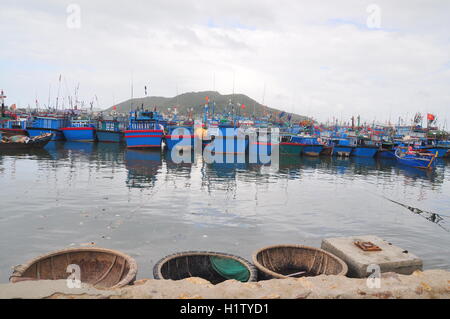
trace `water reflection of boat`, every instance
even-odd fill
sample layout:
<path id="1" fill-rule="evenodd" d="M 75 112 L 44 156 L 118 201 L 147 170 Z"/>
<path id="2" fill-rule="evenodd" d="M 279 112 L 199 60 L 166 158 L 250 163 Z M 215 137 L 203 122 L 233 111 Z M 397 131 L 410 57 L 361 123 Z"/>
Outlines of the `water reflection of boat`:
<path id="1" fill-rule="evenodd" d="M 162 166 L 161 151 L 159 150 L 147 150 L 127 149 L 125 153 L 125 164 L 128 171 L 127 186 L 131 187 L 142 188 L 149 187 L 153 187 L 157 179 L 157 175 Z"/>
<path id="2" fill-rule="evenodd" d="M 163 155 L 168 171 L 183 169 L 183 170 L 187 169 L 190 171 L 194 162 L 194 157 L 195 155 L 193 151 L 187 151 L 189 152 L 183 151 L 183 152 L 178 159 L 174 159 L 171 151 L 167 151 L 163 153 Z"/>
<path id="3" fill-rule="evenodd" d="M 16 157 L 29 156 L 35 156 L 39 158 L 40 159 L 53 159 L 53 158 L 46 148 L 36 148 L 32 149 L 28 149 L 30 150 L 22 149 L 6 149 L 1 151 L 0 153 L 0 157 L 5 156 L 12 156 Z"/>
<path id="4" fill-rule="evenodd" d="M 93 153 L 94 147 L 95 144 L 90 142 L 83 142 L 71 141 L 67 141 L 62 145 L 64 145 L 64 149 L 69 151 L 83 154 L 87 154 L 89 155 Z"/>
<path id="5" fill-rule="evenodd" d="M 96 146 L 96 155 L 99 160 L 100 161 L 116 163 L 123 159 L 124 150 L 125 148 L 123 144 L 119 143 L 103 142 L 99 142 Z"/>
<path id="6" fill-rule="evenodd" d="M 236 175 L 236 171 L 241 170 L 246 170 L 248 167 L 248 162 L 245 161 L 245 156 L 240 155 L 226 154 L 217 154 L 213 157 L 217 161 L 210 163 L 206 162 L 206 166 L 208 169 L 208 173 L 216 176 L 222 178 L 234 178 Z"/>

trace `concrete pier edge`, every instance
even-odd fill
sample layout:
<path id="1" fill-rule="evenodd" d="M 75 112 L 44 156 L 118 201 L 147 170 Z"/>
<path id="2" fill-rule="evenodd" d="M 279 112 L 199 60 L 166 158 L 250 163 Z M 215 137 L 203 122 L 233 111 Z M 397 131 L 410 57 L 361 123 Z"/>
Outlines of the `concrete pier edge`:
<path id="1" fill-rule="evenodd" d="M 28 281 L 16 283 L 0 284 L 0 299 L 20 298 L 27 299 L 75 299 L 79 298 L 122 299 L 279 299 L 391 299 L 450 299 L 450 272 L 445 270 L 428 270 L 424 271 L 416 271 L 411 275 L 402 275 L 395 273 L 383 273 L 380 279 L 380 287 L 373 287 L 374 282 L 368 283 L 368 279 L 356 279 L 343 276 L 331 276 L 321 275 L 316 277 L 281 279 L 277 279 L 248 283 L 242 283 L 231 279 L 215 286 L 202 278 L 190 278 L 178 281 L 166 280 L 144 279 L 138 280 L 132 285 L 121 288 L 110 290 L 97 289 L 83 284 L 81 288 L 68 288 L 66 280 L 58 280 Z"/>

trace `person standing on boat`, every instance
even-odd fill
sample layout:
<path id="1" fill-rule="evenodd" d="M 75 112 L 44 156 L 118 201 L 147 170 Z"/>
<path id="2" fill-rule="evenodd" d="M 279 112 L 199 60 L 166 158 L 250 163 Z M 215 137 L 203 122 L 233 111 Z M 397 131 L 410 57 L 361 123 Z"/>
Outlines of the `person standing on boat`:
<path id="1" fill-rule="evenodd" d="M 415 152 L 412 146 L 410 146 L 412 145 L 408 146 L 408 149 L 407 154 L 412 155 L 416 154 L 415 153 Z"/>

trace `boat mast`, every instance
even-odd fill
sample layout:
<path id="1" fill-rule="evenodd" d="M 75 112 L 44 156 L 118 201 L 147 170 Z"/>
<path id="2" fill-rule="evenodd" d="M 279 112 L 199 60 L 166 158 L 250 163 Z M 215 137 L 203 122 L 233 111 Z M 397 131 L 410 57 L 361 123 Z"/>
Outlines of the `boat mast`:
<path id="1" fill-rule="evenodd" d="M 5 111 L 4 113 L 5 109 L 4 100 L 6 97 L 3 90 L 2 89 L 0 94 L 1 108 L 1 117 L 5 117 Z"/>

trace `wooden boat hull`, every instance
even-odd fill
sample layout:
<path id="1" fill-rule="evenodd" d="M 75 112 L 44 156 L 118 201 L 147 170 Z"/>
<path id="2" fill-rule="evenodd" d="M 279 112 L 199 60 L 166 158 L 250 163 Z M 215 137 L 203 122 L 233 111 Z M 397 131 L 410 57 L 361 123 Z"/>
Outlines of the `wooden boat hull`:
<path id="1" fill-rule="evenodd" d="M 2 133 L 1 135 L 8 137 L 18 135 L 29 136 L 28 132 L 26 130 L 22 129 L 14 129 L 4 128 L 0 128 L 0 133 Z"/>
<path id="2" fill-rule="evenodd" d="M 69 276 L 68 269 L 76 270 L 75 265 L 79 267 L 80 282 L 90 284 L 98 288 L 119 288 L 127 285 L 131 283 L 135 280 L 137 272 L 137 265 L 134 259 L 129 256 L 117 251 L 101 248 L 87 247 L 85 248 L 76 248 L 64 249 L 40 256 L 30 261 L 23 265 L 16 266 L 13 273 L 10 278 L 12 283 L 28 280 L 50 280 L 67 279 Z"/>
<path id="3" fill-rule="evenodd" d="M 257 272 L 253 265 L 246 260 L 238 256 L 224 253 L 210 252 L 194 252 L 182 252 L 167 256 L 158 261 L 153 269 L 154 279 L 161 279 L 180 280 L 191 277 L 197 277 L 205 279 L 213 284 L 217 284 L 226 280 L 233 279 L 245 282 L 252 282 L 257 280 Z M 240 267 L 239 272 L 229 273 L 222 272 L 215 263 L 215 260 L 229 262 Z"/>
<path id="4" fill-rule="evenodd" d="M 53 134 L 52 141 L 61 141 L 66 140 L 62 131 L 58 129 L 36 128 L 27 128 L 27 131 L 30 137 L 33 137 L 41 135 L 45 133 L 51 133 Z"/>
<path id="5" fill-rule="evenodd" d="M 126 142 L 127 148 L 145 149 L 146 148 L 154 149 L 161 148 L 163 136 L 164 136 L 164 130 L 127 130 L 123 132 L 125 133 L 124 137 Z"/>
<path id="6" fill-rule="evenodd" d="M 339 275 L 344 276 L 347 274 L 348 268 L 345 262 L 330 253 L 318 248 L 310 247 L 299 245 L 277 245 L 263 248 L 255 252 L 252 256 L 253 263 L 259 272 L 258 276 L 262 279 L 270 279 L 277 278 L 282 279 L 296 277 L 316 276 L 321 274 L 330 275 Z"/>
<path id="7" fill-rule="evenodd" d="M 323 145 L 305 145 L 303 149 L 303 153 L 301 154 L 308 156 L 312 156 L 314 157 L 319 156 L 322 151 L 324 147 Z"/>
<path id="8" fill-rule="evenodd" d="M 91 142 L 95 141 L 96 137 L 95 136 L 95 129 L 92 127 L 67 127 L 65 128 L 61 128 L 62 133 L 63 131 L 64 136 L 67 141 L 74 141 Z"/>
<path id="9" fill-rule="evenodd" d="M 28 143 L 14 142 L 7 143 L 3 142 L 0 143 L 0 150 L 4 150 L 25 149 L 37 149 L 45 147 L 51 140 L 52 138 L 52 134 L 45 134 L 41 136 L 43 137 L 35 137 L 31 139 Z"/>
<path id="10" fill-rule="evenodd" d="M 417 156 L 409 155 L 401 156 L 400 148 L 399 150 L 398 148 L 395 154 L 398 162 L 399 163 L 403 165 L 422 169 L 433 169 L 436 165 L 436 161 L 434 160 L 438 157 L 436 155 L 426 158 Z"/>

